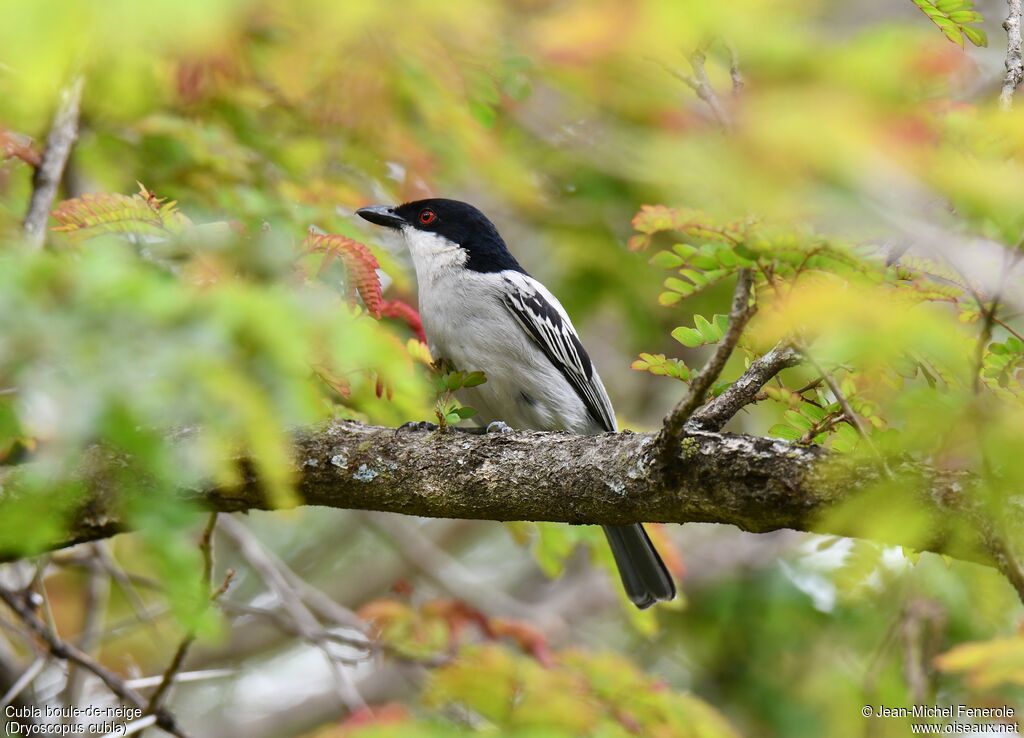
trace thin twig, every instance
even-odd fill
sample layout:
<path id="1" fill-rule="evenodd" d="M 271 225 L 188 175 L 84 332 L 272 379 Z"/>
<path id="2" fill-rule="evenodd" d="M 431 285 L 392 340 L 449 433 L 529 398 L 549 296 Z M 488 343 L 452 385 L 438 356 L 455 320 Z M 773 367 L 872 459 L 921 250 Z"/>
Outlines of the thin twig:
<path id="1" fill-rule="evenodd" d="M 719 98 L 707 75 L 705 67 L 706 51 L 712 42 L 708 41 L 698 46 L 689 56 L 689 63 L 693 74 L 688 74 L 661 62 L 657 62 L 670 74 L 680 80 L 694 91 L 700 99 L 707 104 L 719 125 L 729 133 L 733 127 L 731 117 Z M 737 94 L 742 87 L 743 81 L 739 74 L 738 59 L 730 49 L 731 66 L 730 73 L 733 84 L 733 95 Z"/>
<path id="2" fill-rule="evenodd" d="M 976 521 L 987 550 L 992 557 L 998 569 L 1006 578 L 1017 593 L 1020 600 L 1024 604 L 1024 567 L 1009 543 L 1005 534 L 1001 531 L 996 529 L 996 522 L 992 520 Z"/>
<path id="3" fill-rule="evenodd" d="M 1005 111 L 1012 108 L 1013 94 L 1024 78 L 1024 59 L 1022 59 L 1022 39 L 1021 30 L 1022 0 L 1007 0 L 1008 14 L 1002 26 L 1007 31 L 1007 51 L 1004 64 L 1006 69 L 1004 80 L 999 99 L 1000 105 Z"/>
<path id="4" fill-rule="evenodd" d="M 1008 278 L 1016 267 L 1022 253 L 1019 244 L 1017 250 L 1004 252 L 1003 260 L 1004 264 L 998 284 L 991 302 L 987 308 L 981 300 L 980 296 L 976 296 L 983 319 L 982 328 L 979 334 L 975 349 L 975 360 L 972 381 L 973 390 L 976 395 L 981 389 L 981 375 L 983 367 L 985 350 L 992 338 L 994 325 L 997 319 L 997 315 Z"/>
<path id="5" fill-rule="evenodd" d="M 80 75 L 61 93 L 61 100 L 46 142 L 41 164 L 35 171 L 29 207 L 23 225 L 27 241 L 35 248 L 40 248 L 44 242 L 46 225 L 66 164 L 78 134 L 79 112 L 84 80 Z"/>
<path id="6" fill-rule="evenodd" d="M 802 395 L 802 394 L 818 387 L 824 382 L 824 377 L 819 377 L 809 382 L 802 387 L 792 392 L 797 395 Z"/>
<path id="7" fill-rule="evenodd" d="M 1022 334 L 1009 325 L 1004 320 L 994 316 L 993 322 L 1005 329 L 1009 333 L 1020 341 L 1024 341 L 1024 334 Z"/>
<path id="8" fill-rule="evenodd" d="M 854 427 L 878 462 L 880 467 L 887 478 L 893 479 L 892 471 L 878 448 L 871 439 L 867 430 L 860 418 L 853 410 L 832 374 L 824 369 L 808 351 L 802 351 L 808 361 L 822 377 L 829 388 L 850 424 Z"/>
<path id="9" fill-rule="evenodd" d="M 946 618 L 944 609 L 938 603 L 925 599 L 912 599 L 906 606 L 901 616 L 900 629 L 904 648 L 903 663 L 905 679 L 910 691 L 914 704 L 925 704 L 934 697 L 934 667 L 930 665 L 935 655 L 935 633 L 943 631 Z"/>
<path id="10" fill-rule="evenodd" d="M 690 56 L 689 61 L 694 74 L 687 82 L 696 93 L 698 97 L 706 103 L 712 111 L 717 121 L 727 131 L 731 131 L 733 126 L 730 114 L 726 110 L 710 82 L 705 69 L 706 53 L 706 45 L 694 50 Z"/>
<path id="11" fill-rule="evenodd" d="M 77 641 L 78 646 L 84 653 L 91 653 L 100 641 L 110 592 L 110 579 L 95 557 L 100 543 L 90 545 L 92 553 L 89 566 L 89 575 L 85 601 L 85 621 Z M 81 671 L 72 667 L 69 671 L 64 692 L 64 702 L 69 706 L 77 703 L 81 685 Z"/>
<path id="12" fill-rule="evenodd" d="M 996 311 L 998 310 L 1000 298 L 997 294 L 987 309 L 984 310 L 982 318 L 982 327 L 976 342 L 972 381 L 973 393 L 978 394 L 981 390 L 981 378 L 984 361 L 985 350 L 992 337 Z"/>
<path id="13" fill-rule="evenodd" d="M 743 90 L 745 83 L 740 70 L 738 53 L 734 45 L 730 43 L 725 44 L 729 54 L 730 64 L 730 76 L 732 84 L 732 93 L 734 97 L 738 96 Z"/>
<path id="14" fill-rule="evenodd" d="M 0 709 L 4 709 L 14 701 L 20 694 L 41 672 L 49 659 L 45 656 L 39 656 L 22 674 L 0 699 Z"/>
<path id="15" fill-rule="evenodd" d="M 744 407 L 756 401 L 763 386 L 785 369 L 798 365 L 802 360 L 800 353 L 787 342 L 783 341 L 752 363 L 742 375 L 722 393 L 694 411 L 686 426 L 690 428 L 709 431 L 718 431 Z"/>
<path id="16" fill-rule="evenodd" d="M 211 512 L 201 537 L 199 547 L 203 557 L 203 566 L 200 585 L 205 599 L 200 605 L 196 614 L 197 619 L 204 614 L 210 602 L 226 590 L 233 572 L 229 571 L 222 586 L 215 592 L 211 592 L 214 563 L 213 554 L 213 536 L 218 520 L 218 512 Z M 145 710 L 145 714 L 156 714 L 182 667 L 187 653 L 196 639 L 195 625 L 188 631 L 177 647 L 176 651 L 164 673 L 161 683 L 151 696 Z"/>
<path id="17" fill-rule="evenodd" d="M 133 735 L 156 723 L 156 715 L 146 715 L 123 726 L 118 726 L 119 729 L 106 734 L 100 738 L 124 738 L 127 736 Z"/>
<path id="18" fill-rule="evenodd" d="M 756 306 L 749 304 L 752 286 L 752 272 L 748 269 L 740 269 L 731 305 L 728 329 L 711 358 L 699 372 L 692 378 L 687 395 L 679 402 L 665 418 L 657 441 L 664 457 L 672 456 L 677 448 L 684 432 L 684 426 L 703 401 L 706 394 L 720 374 L 736 346 L 744 328 L 756 310 Z"/>
<path id="19" fill-rule="evenodd" d="M 406 562 L 451 595 L 490 615 L 503 615 L 532 620 L 536 622 L 544 617 L 537 609 L 514 598 L 501 589 L 485 583 L 466 569 L 460 562 L 434 543 L 406 520 L 389 514 L 358 511 L 356 515 L 393 545 Z M 545 629 L 561 627 L 561 622 L 545 622 L 540 625 Z"/>
<path id="20" fill-rule="evenodd" d="M 96 551 L 97 559 L 100 564 L 118 586 L 131 607 L 136 618 L 143 623 L 153 626 L 151 633 L 152 638 L 158 638 L 161 629 L 158 621 L 149 610 L 136 588 L 136 584 L 151 587 L 160 587 L 159 583 L 151 579 L 126 572 L 110 551 L 105 541 L 100 541 Z"/>
<path id="21" fill-rule="evenodd" d="M 120 676 L 111 671 L 75 646 L 63 640 L 41 619 L 37 616 L 28 600 L 30 593 L 26 591 L 16 592 L 0 587 L 0 599 L 14 612 L 30 631 L 42 641 L 51 655 L 56 658 L 76 664 L 97 676 L 116 697 L 138 708 L 144 709 L 147 703 L 138 693 L 128 687 Z M 154 713 L 156 725 L 165 731 L 180 738 L 187 738 L 186 734 L 179 728 L 173 715 L 160 708 Z"/>
<path id="22" fill-rule="evenodd" d="M 338 668 L 339 659 L 329 648 L 330 636 L 303 602 L 299 594 L 283 572 L 288 567 L 275 556 L 244 526 L 232 518 L 225 515 L 220 529 L 235 545 L 239 553 L 263 580 L 280 601 L 302 638 L 321 651 L 333 676 L 341 703 L 351 712 L 369 709 L 368 705 L 359 693 L 351 676 L 346 669 Z"/>
<path id="23" fill-rule="evenodd" d="M 845 422 L 849 422 L 844 412 L 837 412 L 827 416 L 820 421 L 816 423 L 801 436 L 797 442 L 801 444 L 809 444 L 820 433 L 827 432 L 840 423 Z"/>

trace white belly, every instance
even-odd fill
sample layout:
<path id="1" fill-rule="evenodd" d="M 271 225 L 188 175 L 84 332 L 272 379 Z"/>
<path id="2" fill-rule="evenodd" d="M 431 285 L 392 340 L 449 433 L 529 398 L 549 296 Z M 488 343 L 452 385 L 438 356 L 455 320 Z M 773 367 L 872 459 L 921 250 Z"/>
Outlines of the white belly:
<path id="1" fill-rule="evenodd" d="M 519 325 L 485 277 L 463 272 L 456 280 L 449 274 L 433 275 L 434 279 L 421 281 L 419 301 L 420 313 L 433 357 L 446 359 L 459 370 L 484 372 L 487 380 L 482 386 L 458 391 L 457 396 L 461 402 L 477 410 L 476 420 L 482 425 L 499 420 L 514 428 L 541 430 L 562 430 L 582 434 L 602 433 L 603 429 L 594 421 L 582 400 L 561 373 Z"/>

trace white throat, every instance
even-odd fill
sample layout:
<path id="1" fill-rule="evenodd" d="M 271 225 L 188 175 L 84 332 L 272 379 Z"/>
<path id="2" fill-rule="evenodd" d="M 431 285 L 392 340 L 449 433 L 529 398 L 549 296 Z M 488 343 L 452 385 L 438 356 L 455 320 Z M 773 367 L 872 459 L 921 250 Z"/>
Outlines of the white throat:
<path id="1" fill-rule="evenodd" d="M 410 226 L 404 226 L 402 232 L 413 261 L 419 287 L 421 291 L 429 285 L 446 276 L 456 269 L 463 267 L 468 257 L 466 251 L 454 242 L 438 234 L 422 231 Z"/>

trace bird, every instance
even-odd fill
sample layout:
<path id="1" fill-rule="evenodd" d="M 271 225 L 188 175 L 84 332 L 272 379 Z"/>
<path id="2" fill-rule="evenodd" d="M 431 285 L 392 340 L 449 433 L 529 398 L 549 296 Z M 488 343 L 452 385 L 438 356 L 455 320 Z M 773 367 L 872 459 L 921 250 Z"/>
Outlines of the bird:
<path id="1" fill-rule="evenodd" d="M 570 432 L 586 436 L 617 431 L 616 417 L 609 396 L 564 307 L 543 284 L 529 275 L 510 251 L 494 224 L 475 206 L 453 199 L 427 198 L 393 206 L 360 207 L 355 213 L 368 222 L 399 232 L 410 254 L 417 280 L 419 313 L 432 357 L 462 371 L 483 371 L 486 382 L 457 392 L 458 399 L 477 411 L 476 419 L 484 426 L 499 422 L 515 429 Z M 628 599 L 641 610 L 675 597 L 674 581 L 641 523 L 603 526 Z"/>

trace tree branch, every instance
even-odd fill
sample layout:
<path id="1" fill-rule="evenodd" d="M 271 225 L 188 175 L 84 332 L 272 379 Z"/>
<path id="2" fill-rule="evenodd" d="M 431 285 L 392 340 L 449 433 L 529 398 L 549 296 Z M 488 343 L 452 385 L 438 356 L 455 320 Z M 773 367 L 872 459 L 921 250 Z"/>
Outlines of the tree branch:
<path id="1" fill-rule="evenodd" d="M 70 662 L 90 672 L 100 679 L 112 693 L 123 701 L 140 709 L 144 708 L 146 704 L 139 694 L 127 686 L 122 678 L 73 645 L 63 640 L 37 615 L 28 600 L 28 591 L 15 592 L 0 587 L 0 598 L 18 617 L 31 632 L 42 641 L 46 648 L 53 657 Z M 188 738 L 177 724 L 173 715 L 162 709 L 154 710 L 155 724 L 165 731 L 180 738 Z"/>
<path id="2" fill-rule="evenodd" d="M 690 54 L 689 59 L 692 74 L 687 74 L 660 62 L 659 63 L 667 72 L 681 81 L 693 90 L 700 99 L 707 104 L 719 125 L 727 132 L 731 132 L 733 128 L 732 119 L 709 80 L 705 67 L 707 49 L 711 44 L 711 39 L 701 44 Z M 738 56 L 733 48 L 729 46 L 730 60 L 730 76 L 732 83 L 733 96 L 738 95 L 744 85 L 738 64 Z"/>
<path id="3" fill-rule="evenodd" d="M 33 188 L 28 211 L 23 224 L 27 240 L 36 248 L 41 247 L 45 239 L 46 225 L 53 202 L 73 145 L 78 135 L 79 110 L 84 80 L 78 76 L 61 94 L 61 100 L 46 142 L 40 165 L 36 168 L 33 180 Z"/>
<path id="4" fill-rule="evenodd" d="M 586 524 L 624 524 L 638 521 L 726 523 L 757 533 L 785 528 L 842 535 L 864 533 L 860 526 L 823 515 L 883 480 L 877 464 L 768 438 L 690 431 L 677 447 L 672 478 L 661 473 L 654 434 L 621 433 L 587 437 L 561 433 L 521 432 L 472 436 L 454 433 L 403 432 L 345 421 L 300 434 L 295 440 L 297 490 L 305 504 L 348 509 L 368 509 L 432 517 L 498 520 L 539 520 Z M 904 545 L 989 564 L 994 562 L 984 543 L 965 535 L 964 517 L 975 515 L 981 504 L 973 494 L 974 479 L 969 473 L 939 469 L 908 461 L 893 465 L 893 488 L 909 496 L 930 520 L 928 541 L 906 538 L 901 528 L 881 543 Z M 124 463 L 123 457 L 95 448 L 87 454 L 82 468 L 94 470 L 85 480 L 87 498 L 62 540 L 52 542 L 53 547 L 106 537 L 125 529 L 119 496 L 127 494 L 105 470 Z M 237 487 L 182 491 L 182 496 L 221 512 L 272 508 L 251 470 Z M 1024 495 L 1006 503 L 1006 530 L 1024 530 Z M 0 486 L 0 498 L 18 495 L 15 469 Z M 17 558 L 17 539 L 0 540 L 5 559 Z M 141 479 L 133 493 L 155 494 Z"/>
<path id="5" fill-rule="evenodd" d="M 658 439 L 660 450 L 666 455 L 674 454 L 684 431 L 684 427 L 697 408 L 703 403 L 705 395 L 720 374 L 736 346 L 744 328 L 756 309 L 750 305 L 750 296 L 752 285 L 752 275 L 750 269 L 741 269 L 738 273 L 738 277 L 732 301 L 727 332 L 720 342 L 711 358 L 699 372 L 690 381 L 688 393 L 670 412 L 663 421 L 663 427 Z"/>
<path id="6" fill-rule="evenodd" d="M 1008 14 L 1002 26 L 1007 31 L 1007 51 L 1005 61 L 1006 72 L 999 99 L 1000 105 L 1005 111 L 1011 108 L 1014 92 L 1024 79 L 1024 59 L 1022 59 L 1022 39 L 1021 30 L 1022 0 L 1007 0 Z"/>
<path id="7" fill-rule="evenodd" d="M 743 375 L 720 395 L 714 398 L 694 412 L 686 424 L 687 430 L 719 431 L 744 407 L 755 402 L 762 387 L 775 376 L 785 369 L 798 365 L 802 360 L 801 354 L 787 343 L 782 342 L 753 362 Z"/>

